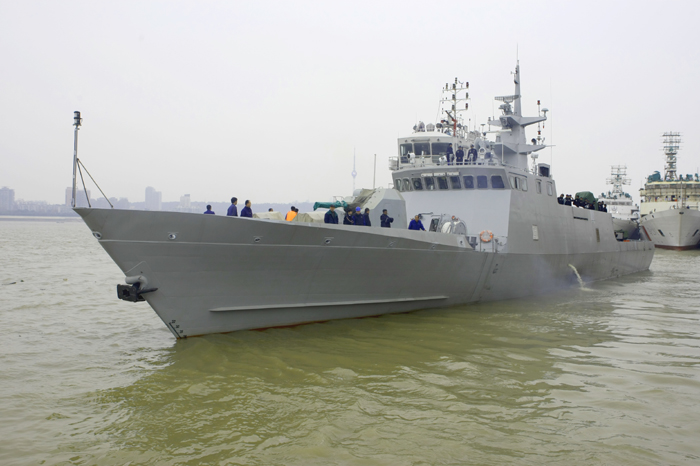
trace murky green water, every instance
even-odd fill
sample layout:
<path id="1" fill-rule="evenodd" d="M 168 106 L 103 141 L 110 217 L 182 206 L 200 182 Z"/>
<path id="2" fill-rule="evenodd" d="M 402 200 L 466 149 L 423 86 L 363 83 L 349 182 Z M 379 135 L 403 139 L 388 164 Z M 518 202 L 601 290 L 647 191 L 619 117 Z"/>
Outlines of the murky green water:
<path id="1" fill-rule="evenodd" d="M 177 342 L 148 306 L 117 301 L 114 286 L 124 278 L 82 223 L 0 222 L 0 365 L 0 465 L 71 464 L 369 465 L 506 464 L 628 465 L 700 464 L 700 252 L 657 252 L 650 272 L 546 297 L 441 310 L 196 338 Z"/>

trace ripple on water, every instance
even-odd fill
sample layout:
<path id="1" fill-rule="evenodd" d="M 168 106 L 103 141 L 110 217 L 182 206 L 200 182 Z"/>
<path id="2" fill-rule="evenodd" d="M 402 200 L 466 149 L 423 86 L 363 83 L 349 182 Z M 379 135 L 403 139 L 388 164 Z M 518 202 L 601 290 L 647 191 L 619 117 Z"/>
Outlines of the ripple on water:
<path id="1" fill-rule="evenodd" d="M 697 274 L 684 274 L 678 269 L 698 270 L 700 253 L 681 255 L 658 251 L 650 272 L 545 297 L 263 331 L 208 336 L 176 342 L 147 305 L 116 302 L 112 289 L 123 277 L 82 224 L 0 224 L 0 254 L 10 258 L 0 272 L 0 282 L 17 281 L 16 285 L 0 287 L 3 337 L 0 341 L 0 417 L 0 434 L 6 441 L 0 452 L 1 464 L 373 464 L 377 465 L 466 464 L 696 464 L 700 458 L 696 440 L 700 430 L 697 401 L 700 357 Z"/>

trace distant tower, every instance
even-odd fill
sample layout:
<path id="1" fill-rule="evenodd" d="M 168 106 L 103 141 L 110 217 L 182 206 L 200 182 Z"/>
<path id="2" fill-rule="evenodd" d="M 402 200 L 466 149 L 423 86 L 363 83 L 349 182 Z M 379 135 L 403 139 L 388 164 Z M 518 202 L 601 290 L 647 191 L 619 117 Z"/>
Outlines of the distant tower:
<path id="1" fill-rule="evenodd" d="M 153 211 L 160 211 L 162 208 L 162 193 L 149 186 L 145 191 L 145 206 L 146 210 Z"/>
<path id="2" fill-rule="evenodd" d="M 354 195 L 355 187 L 355 181 L 357 173 L 355 167 L 355 161 L 356 157 L 354 153 L 353 158 L 353 170 L 351 174 L 353 178 L 353 193 Z"/>
<path id="3" fill-rule="evenodd" d="M 676 164 L 677 160 L 676 156 L 679 150 L 681 140 L 679 132 L 667 132 L 662 135 L 664 139 L 663 144 L 664 153 L 666 157 L 666 163 L 665 168 L 664 181 L 672 181 L 676 180 Z"/>

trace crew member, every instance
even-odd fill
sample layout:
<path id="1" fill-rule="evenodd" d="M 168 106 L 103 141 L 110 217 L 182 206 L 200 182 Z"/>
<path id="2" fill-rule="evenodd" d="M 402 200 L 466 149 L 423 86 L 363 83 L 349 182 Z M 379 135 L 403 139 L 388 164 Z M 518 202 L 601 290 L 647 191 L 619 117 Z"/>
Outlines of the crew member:
<path id="1" fill-rule="evenodd" d="M 215 212 L 211 210 L 212 206 L 210 205 L 208 205 L 206 206 L 207 210 L 203 213 L 206 214 L 215 214 Z"/>
<path id="2" fill-rule="evenodd" d="M 471 147 L 468 152 L 467 157 L 467 162 L 472 163 L 476 162 L 478 155 L 477 150 L 475 149 L 473 144 L 472 143 Z"/>
<path id="3" fill-rule="evenodd" d="M 231 200 L 231 204 L 228 209 L 227 212 L 227 216 L 238 216 L 237 207 L 236 208 L 237 202 L 237 198 L 232 196 Z"/>
<path id="4" fill-rule="evenodd" d="M 454 160 L 454 153 L 451 142 L 450 144 L 449 142 L 448 147 L 446 153 L 448 164 L 448 165 L 452 165 L 452 164 Z"/>
<path id="5" fill-rule="evenodd" d="M 371 227 L 371 223 L 369 215 L 370 209 L 368 208 L 366 208 L 363 217 L 364 225 L 369 227 L 370 225 Z"/>
<path id="6" fill-rule="evenodd" d="M 353 219 L 354 219 L 354 225 L 357 226 L 363 226 L 364 224 L 364 217 L 362 214 L 360 206 L 356 207 Z"/>
<path id="7" fill-rule="evenodd" d="M 455 156 L 457 165 L 461 165 L 463 164 L 464 154 L 465 156 L 462 146 L 459 146 L 457 151 L 456 152 Z"/>
<path id="8" fill-rule="evenodd" d="M 557 199 L 558 203 L 562 205 L 564 205 L 565 200 L 564 199 L 564 194 L 560 194 L 560 195 Z"/>
<path id="9" fill-rule="evenodd" d="M 391 224 L 394 220 L 394 219 L 388 216 L 387 209 L 383 209 L 383 212 L 380 218 L 381 223 L 381 227 L 387 228 L 391 228 Z"/>
<path id="10" fill-rule="evenodd" d="M 425 229 L 422 224 L 420 220 L 420 215 L 416 215 L 412 221 L 411 219 L 411 221 L 408 228 L 410 230 L 420 230 L 425 231 Z"/>
<path id="11" fill-rule="evenodd" d="M 335 211 L 335 205 L 330 205 L 329 209 L 326 213 L 324 217 L 324 223 L 329 224 L 338 224 L 338 216 L 336 212 Z"/>
<path id="12" fill-rule="evenodd" d="M 290 211 L 286 214 L 285 219 L 287 221 L 291 221 L 296 217 L 297 213 L 297 211 L 295 207 L 293 206 L 292 205 Z"/>
<path id="13" fill-rule="evenodd" d="M 345 215 L 343 220 L 343 224 L 346 225 L 352 225 L 354 224 L 354 220 L 353 213 L 350 209 L 351 208 L 346 208 Z"/>
<path id="14" fill-rule="evenodd" d="M 249 200 L 245 200 L 245 205 L 241 212 L 241 217 L 245 217 L 252 218 L 252 214 L 251 203 Z"/>

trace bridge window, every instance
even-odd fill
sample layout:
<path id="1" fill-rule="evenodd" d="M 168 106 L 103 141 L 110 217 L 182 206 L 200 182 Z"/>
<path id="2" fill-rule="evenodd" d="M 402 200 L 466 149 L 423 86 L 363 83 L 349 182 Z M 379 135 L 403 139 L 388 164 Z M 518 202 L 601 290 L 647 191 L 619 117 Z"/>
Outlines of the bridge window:
<path id="1" fill-rule="evenodd" d="M 552 196 L 553 194 L 553 188 L 552 183 L 548 182 L 547 185 L 547 192 L 549 196 Z"/>
<path id="2" fill-rule="evenodd" d="M 432 154 L 435 155 L 445 155 L 447 154 L 448 144 L 450 143 L 433 143 L 432 146 Z"/>
<path id="3" fill-rule="evenodd" d="M 487 176 L 483 175 L 479 175 L 478 177 L 477 175 L 477 188 L 480 189 L 487 189 L 488 187 Z"/>
<path id="4" fill-rule="evenodd" d="M 412 186 L 410 181 L 408 178 L 404 178 L 403 181 L 403 185 L 404 191 L 412 191 Z"/>
<path id="5" fill-rule="evenodd" d="M 502 177 L 499 175 L 493 175 L 492 174 L 491 179 L 492 188 L 497 189 L 504 189 L 505 187 Z"/>
<path id="6" fill-rule="evenodd" d="M 413 152 L 413 145 L 410 143 L 406 143 L 404 144 L 400 144 L 400 155 L 403 156 L 408 156 L 408 154 Z"/>
<path id="7" fill-rule="evenodd" d="M 527 180 L 526 178 L 522 178 L 520 179 L 521 187 L 522 191 L 527 191 L 528 189 Z"/>
<path id="8" fill-rule="evenodd" d="M 541 194 L 542 191 L 541 186 L 541 182 L 540 180 L 536 180 L 536 192 L 539 194 Z"/>
<path id="9" fill-rule="evenodd" d="M 423 186 L 421 178 L 412 178 L 412 183 L 413 187 L 416 191 L 423 190 Z"/>
<path id="10" fill-rule="evenodd" d="M 426 190 L 434 190 L 436 189 L 435 185 L 435 181 L 434 177 L 426 177 L 424 178 Z"/>
<path id="11" fill-rule="evenodd" d="M 451 187 L 453 189 L 461 189 L 461 185 L 460 178 L 459 176 L 452 176 L 450 177 Z"/>
<path id="12" fill-rule="evenodd" d="M 438 188 L 441 190 L 447 190 L 448 188 L 448 186 L 447 177 L 441 176 L 442 177 L 437 177 Z"/>
<path id="13" fill-rule="evenodd" d="M 430 155 L 430 144 L 427 142 L 424 142 L 420 143 L 415 143 L 415 153 L 417 156 L 424 155 Z"/>
<path id="14" fill-rule="evenodd" d="M 401 192 L 402 190 L 403 192 L 403 183 L 401 179 L 396 179 L 395 182 L 395 189 L 396 189 Z"/>
<path id="15" fill-rule="evenodd" d="M 463 177 L 464 183 L 464 188 L 467 189 L 474 189 L 474 181 L 473 176 L 469 175 L 470 176 L 465 176 Z"/>

